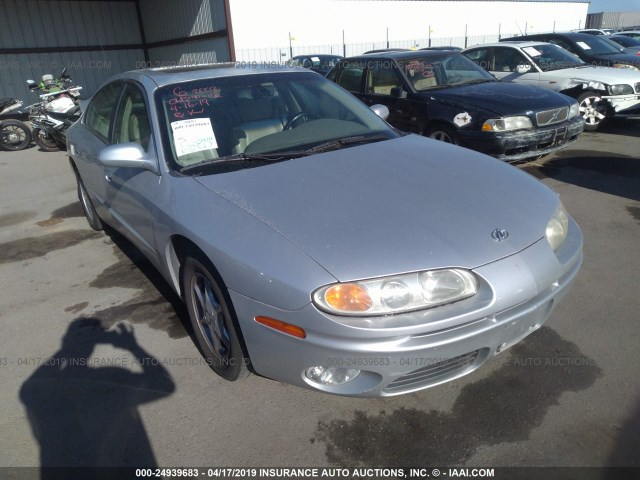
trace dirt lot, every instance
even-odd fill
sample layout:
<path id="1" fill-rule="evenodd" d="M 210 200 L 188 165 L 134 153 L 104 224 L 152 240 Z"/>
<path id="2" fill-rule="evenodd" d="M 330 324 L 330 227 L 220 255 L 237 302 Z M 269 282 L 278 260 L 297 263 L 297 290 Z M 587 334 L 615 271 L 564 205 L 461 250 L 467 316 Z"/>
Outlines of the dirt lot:
<path id="1" fill-rule="evenodd" d="M 79 465 L 238 466 L 421 466 L 577 466 L 640 465 L 640 347 L 640 294 L 640 121 L 620 121 L 600 133 L 585 133 L 575 147 L 538 162 L 519 165 L 561 194 L 564 202 L 583 230 L 585 238 L 585 263 L 570 293 L 543 328 L 469 376 L 449 384 L 410 395 L 383 399 L 343 398 L 307 391 L 256 376 L 231 384 L 215 376 L 203 362 L 185 327 L 189 323 L 178 299 L 132 247 L 122 239 L 89 230 L 76 196 L 75 183 L 64 154 L 39 152 L 35 146 L 22 152 L 0 152 L 0 385 L 0 466 L 36 466 L 64 458 Z M 117 349 L 102 341 L 86 358 L 88 368 L 71 377 L 55 365 L 56 355 L 69 350 L 76 318 L 92 317 L 108 327 L 122 320 L 131 323 L 136 341 L 123 342 Z M 136 355 L 157 360 L 142 366 L 134 360 Z M 131 372 L 146 372 L 146 383 L 139 383 Z"/>

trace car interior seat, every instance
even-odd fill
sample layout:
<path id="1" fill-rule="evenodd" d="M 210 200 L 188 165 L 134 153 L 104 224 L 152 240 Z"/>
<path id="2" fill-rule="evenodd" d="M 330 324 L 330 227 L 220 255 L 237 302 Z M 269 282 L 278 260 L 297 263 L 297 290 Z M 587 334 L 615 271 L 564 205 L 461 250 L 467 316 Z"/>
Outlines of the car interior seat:
<path id="1" fill-rule="evenodd" d="M 255 86 L 237 89 L 234 93 L 235 110 L 242 122 L 232 130 L 232 136 L 235 144 L 232 150 L 234 154 L 242 153 L 250 143 L 264 136 L 282 131 L 285 123 L 285 111 L 284 104 L 272 84 L 263 84 Z"/>

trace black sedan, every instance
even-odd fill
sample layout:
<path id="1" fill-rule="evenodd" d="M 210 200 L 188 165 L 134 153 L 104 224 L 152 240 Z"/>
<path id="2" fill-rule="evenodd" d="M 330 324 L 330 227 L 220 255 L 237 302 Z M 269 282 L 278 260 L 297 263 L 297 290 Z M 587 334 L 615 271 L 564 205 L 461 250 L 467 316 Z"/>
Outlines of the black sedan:
<path id="1" fill-rule="evenodd" d="M 502 160 L 514 161 L 542 156 L 572 144 L 583 130 L 585 121 L 579 116 L 578 103 L 567 96 L 537 87 L 499 81 L 466 57 L 455 51 L 412 51 L 408 52 L 389 52 L 349 58 L 342 61 L 326 76 L 370 105 L 383 104 L 389 108 L 388 122 L 399 130 L 421 134 L 431 138 L 463 146 L 486 153 Z"/>
<path id="2" fill-rule="evenodd" d="M 300 55 L 292 57 L 287 63 L 288 66 L 292 66 L 303 67 L 319 73 L 324 76 L 336 65 L 339 60 L 344 57 L 337 55 L 317 54 L 311 54 L 309 55 Z"/>
<path id="3" fill-rule="evenodd" d="M 551 43 L 558 45 L 573 54 L 577 56 L 585 62 L 597 66 L 604 66 L 622 68 L 633 68 L 640 69 L 640 57 L 626 53 L 611 43 L 605 40 L 603 36 L 592 35 L 581 33 L 567 32 L 569 33 L 556 33 L 534 34 L 502 39 L 499 41 L 524 41 L 533 40 Z"/>

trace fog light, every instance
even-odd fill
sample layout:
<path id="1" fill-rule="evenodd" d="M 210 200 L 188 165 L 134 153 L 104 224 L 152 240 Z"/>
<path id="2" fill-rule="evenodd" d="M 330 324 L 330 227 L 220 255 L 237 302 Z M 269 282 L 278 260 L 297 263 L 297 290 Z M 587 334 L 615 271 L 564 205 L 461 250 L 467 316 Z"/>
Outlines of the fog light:
<path id="1" fill-rule="evenodd" d="M 307 369 L 305 372 L 305 376 L 313 382 L 322 385 L 327 385 L 332 386 L 344 384 L 356 378 L 359 374 L 361 370 L 338 367 L 332 367 L 316 366 Z"/>

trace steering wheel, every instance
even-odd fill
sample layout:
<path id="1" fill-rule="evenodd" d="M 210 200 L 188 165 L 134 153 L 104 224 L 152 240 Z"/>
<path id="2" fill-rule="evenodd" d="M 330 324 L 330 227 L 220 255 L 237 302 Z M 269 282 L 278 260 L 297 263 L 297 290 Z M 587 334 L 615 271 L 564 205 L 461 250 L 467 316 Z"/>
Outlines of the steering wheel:
<path id="1" fill-rule="evenodd" d="M 303 111 L 301 111 L 293 116 L 291 119 L 286 122 L 283 128 L 283 130 L 288 130 L 292 128 L 293 128 L 294 123 L 303 118 L 307 121 L 309 120 L 310 116 L 307 112 Z"/>

